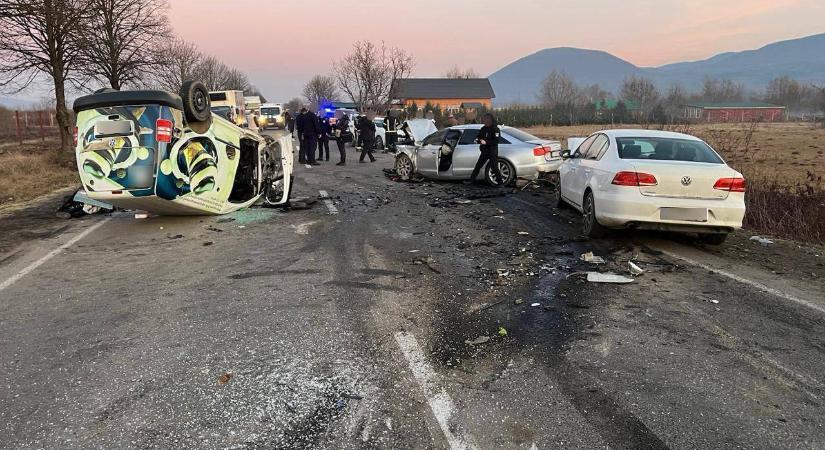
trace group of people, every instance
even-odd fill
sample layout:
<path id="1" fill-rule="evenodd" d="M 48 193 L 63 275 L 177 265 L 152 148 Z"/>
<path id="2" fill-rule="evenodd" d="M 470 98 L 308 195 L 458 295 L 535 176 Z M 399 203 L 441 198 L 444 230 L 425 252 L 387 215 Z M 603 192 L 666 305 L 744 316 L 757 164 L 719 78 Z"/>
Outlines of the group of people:
<path id="1" fill-rule="evenodd" d="M 345 114 L 333 124 L 328 117 L 320 117 L 303 107 L 294 119 L 287 111 L 285 119 L 287 127 L 292 135 L 297 131 L 299 143 L 299 164 L 320 165 L 320 161 L 330 161 L 329 140 L 335 140 L 340 156 L 339 166 L 346 165 L 345 144 L 349 138 L 349 117 Z M 500 135 L 500 129 L 494 116 L 488 112 L 482 119 L 483 125 L 476 141 L 480 148 L 480 154 L 470 180 L 475 180 L 485 163 L 491 167 L 496 181 L 501 185 L 502 179 L 498 163 L 498 143 Z M 355 145 L 361 148 L 359 162 L 363 163 L 367 156 L 372 163 L 376 161 L 373 151 L 376 139 L 376 124 L 366 115 L 357 116 L 355 127 L 358 136 Z M 388 111 L 384 121 L 386 140 L 385 144 L 388 149 L 394 149 L 398 139 L 399 119 Z M 316 159 L 316 148 L 319 155 Z"/>
<path id="2" fill-rule="evenodd" d="M 335 141 L 339 151 L 340 159 L 337 165 L 341 166 L 346 165 L 346 158 L 345 145 L 347 141 L 354 139 L 349 132 L 350 119 L 346 114 L 332 123 L 328 117 L 320 117 L 306 108 L 302 108 L 294 118 L 286 112 L 285 122 L 290 133 L 294 138 L 296 131 L 299 143 L 299 164 L 320 165 L 320 161 L 330 161 L 329 140 Z M 361 150 L 359 162 L 364 163 L 367 156 L 372 163 L 376 161 L 373 152 L 376 140 L 376 124 L 365 115 L 357 116 L 355 127 L 358 141 L 353 144 Z M 397 130 L 398 119 L 390 115 L 388 110 L 387 116 L 384 120 L 387 140 L 386 144 L 388 148 L 394 148 L 397 137 Z M 316 159 L 316 147 L 318 154 Z"/>

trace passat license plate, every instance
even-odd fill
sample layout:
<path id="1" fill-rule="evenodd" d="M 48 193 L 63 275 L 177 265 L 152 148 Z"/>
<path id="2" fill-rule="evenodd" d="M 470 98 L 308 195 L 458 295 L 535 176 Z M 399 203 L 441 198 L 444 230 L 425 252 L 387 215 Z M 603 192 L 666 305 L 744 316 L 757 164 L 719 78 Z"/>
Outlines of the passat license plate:
<path id="1" fill-rule="evenodd" d="M 708 208 L 660 208 L 660 220 L 680 221 L 701 222 L 708 222 Z"/>

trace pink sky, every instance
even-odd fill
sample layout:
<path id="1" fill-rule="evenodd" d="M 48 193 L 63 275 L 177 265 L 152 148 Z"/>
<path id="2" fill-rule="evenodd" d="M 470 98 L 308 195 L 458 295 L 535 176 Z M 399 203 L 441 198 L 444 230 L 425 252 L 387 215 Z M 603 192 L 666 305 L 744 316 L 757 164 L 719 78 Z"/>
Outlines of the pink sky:
<path id="1" fill-rule="evenodd" d="M 367 39 L 405 48 L 417 59 L 416 76 L 438 76 L 452 66 L 471 67 L 485 76 L 514 60 L 543 48 L 565 46 L 605 50 L 640 66 L 654 66 L 677 61 L 703 59 L 721 52 L 751 49 L 776 41 L 825 32 L 825 0 L 605 0 L 439 0 L 380 1 L 376 0 L 313 1 L 245 0 L 170 0 L 172 24 L 179 35 L 198 44 L 203 50 L 248 73 L 253 82 L 273 99 L 285 101 L 298 94 L 303 83 L 315 73 L 329 73 L 332 61 L 342 56 L 356 40 Z"/>

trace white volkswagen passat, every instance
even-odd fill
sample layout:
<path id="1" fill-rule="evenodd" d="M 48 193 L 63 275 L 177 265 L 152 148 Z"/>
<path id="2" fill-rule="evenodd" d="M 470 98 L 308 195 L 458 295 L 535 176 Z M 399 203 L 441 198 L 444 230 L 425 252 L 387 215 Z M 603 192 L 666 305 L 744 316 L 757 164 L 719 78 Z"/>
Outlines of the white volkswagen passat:
<path id="1" fill-rule="evenodd" d="M 559 202 L 566 202 L 583 213 L 583 233 L 596 238 L 604 233 L 605 228 L 632 228 L 697 233 L 704 242 L 720 245 L 731 231 L 741 228 L 745 212 L 744 199 L 746 184 L 742 174 L 730 168 L 718 154 L 705 142 L 693 136 L 670 132 L 646 130 L 608 130 L 594 133 L 581 143 L 560 168 Z"/>

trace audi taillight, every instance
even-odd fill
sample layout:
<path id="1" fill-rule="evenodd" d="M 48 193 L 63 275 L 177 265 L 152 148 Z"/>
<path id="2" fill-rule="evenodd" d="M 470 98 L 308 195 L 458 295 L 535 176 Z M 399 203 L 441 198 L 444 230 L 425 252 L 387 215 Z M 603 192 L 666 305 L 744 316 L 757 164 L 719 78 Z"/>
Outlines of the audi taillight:
<path id="1" fill-rule="evenodd" d="M 746 180 L 743 178 L 720 178 L 714 185 L 714 189 L 733 192 L 746 192 Z"/>
<path id="2" fill-rule="evenodd" d="M 536 146 L 538 147 L 534 147 L 533 151 L 534 155 L 538 157 L 543 156 L 550 151 L 549 150 L 549 149 L 543 146 Z"/>
<path id="3" fill-rule="evenodd" d="M 155 132 L 156 136 L 156 140 L 160 143 L 169 143 L 172 141 L 173 131 L 173 124 L 170 120 L 162 119 L 158 119 L 156 122 L 156 128 Z"/>
<path id="4" fill-rule="evenodd" d="M 657 180 L 654 175 L 650 174 L 630 171 L 621 171 L 616 174 L 611 184 L 622 186 L 654 186 L 658 184 Z"/>

